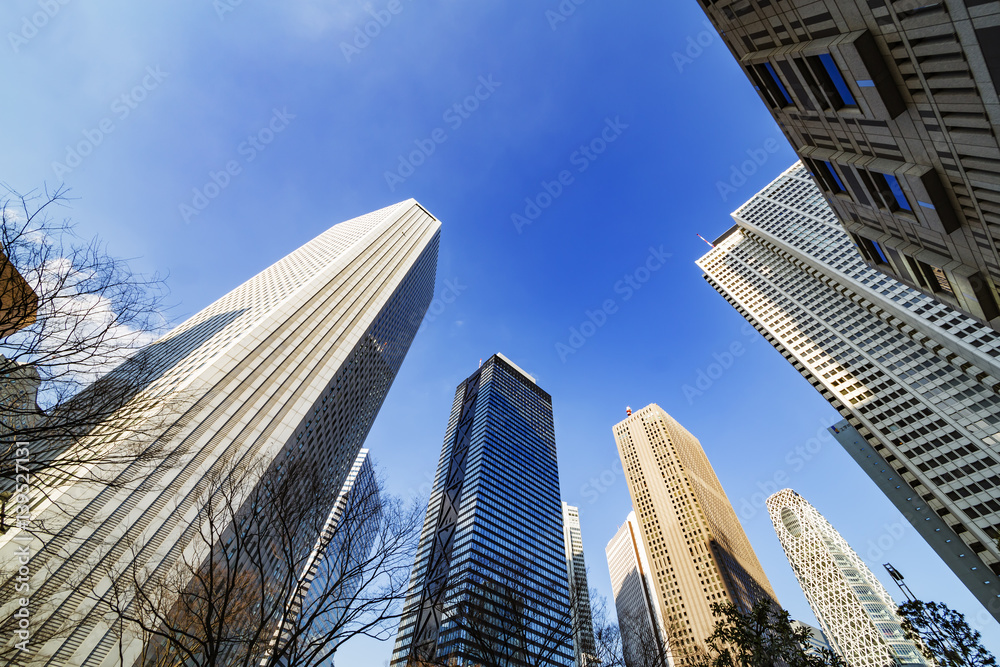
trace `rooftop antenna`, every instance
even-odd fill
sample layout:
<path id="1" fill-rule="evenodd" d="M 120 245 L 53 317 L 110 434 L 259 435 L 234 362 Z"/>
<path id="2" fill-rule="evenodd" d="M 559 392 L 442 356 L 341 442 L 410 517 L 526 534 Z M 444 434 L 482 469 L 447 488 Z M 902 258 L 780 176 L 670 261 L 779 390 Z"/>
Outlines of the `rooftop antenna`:
<path id="1" fill-rule="evenodd" d="M 482 358 L 480 358 L 479 363 L 479 368 L 483 367 L 482 366 Z"/>
<path id="2" fill-rule="evenodd" d="M 627 416 L 631 416 L 632 415 L 632 411 L 629 405 L 626 408 Z"/>
<path id="3" fill-rule="evenodd" d="M 899 587 L 908 601 L 913 601 L 916 599 L 906 583 L 905 583 L 903 575 L 893 566 L 889 563 L 885 563 L 884 567 L 889 574 Z"/>
<path id="4" fill-rule="evenodd" d="M 696 233 L 696 237 L 697 236 L 707 244 L 714 249 L 715 248 L 714 244 L 713 244 L 699 234 Z"/>

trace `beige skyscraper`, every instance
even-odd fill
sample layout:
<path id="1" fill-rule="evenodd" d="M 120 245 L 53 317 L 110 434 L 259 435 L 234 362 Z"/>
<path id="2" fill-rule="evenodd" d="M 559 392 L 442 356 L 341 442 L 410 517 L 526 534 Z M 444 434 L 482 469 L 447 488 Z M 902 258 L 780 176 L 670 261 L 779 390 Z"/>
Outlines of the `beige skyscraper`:
<path id="1" fill-rule="evenodd" d="M 649 562 L 650 576 L 675 666 L 687 664 L 714 629 L 715 619 L 711 610 L 711 603 L 731 601 L 744 611 L 763 598 L 775 599 L 775 595 L 727 497 L 699 441 L 656 404 L 651 404 L 616 425 L 613 429 Z"/>

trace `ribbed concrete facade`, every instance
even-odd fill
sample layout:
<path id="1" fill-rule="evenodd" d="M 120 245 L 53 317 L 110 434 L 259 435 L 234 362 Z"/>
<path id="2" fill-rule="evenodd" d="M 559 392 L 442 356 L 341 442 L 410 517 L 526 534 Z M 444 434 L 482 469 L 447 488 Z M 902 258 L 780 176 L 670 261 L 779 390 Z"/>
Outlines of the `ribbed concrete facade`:
<path id="1" fill-rule="evenodd" d="M 569 583 L 576 667 L 591 667 L 599 664 L 596 654 L 587 572 L 580 523 L 579 508 L 562 502 L 564 538 L 568 579 Z"/>
<path id="2" fill-rule="evenodd" d="M 791 489 L 784 489 L 767 498 L 767 506 L 776 532 L 798 582 L 834 651 L 851 667 L 885 667 L 889 665 L 912 665 L 925 667 L 929 665 L 918 646 L 906 638 L 894 601 L 875 576 L 839 533 L 816 509 Z"/>
<path id="3" fill-rule="evenodd" d="M 0 562 L 12 563 L 17 548 L 27 545 L 31 551 L 31 651 L 17 654 L 22 665 L 119 665 L 119 643 L 107 620 L 110 577 L 134 561 L 150 567 L 170 568 L 189 546 L 206 476 L 226 469 L 234 460 L 271 462 L 291 450 L 325 472 L 332 490 L 342 486 L 432 298 L 440 223 L 412 199 L 335 226 L 240 286 L 143 351 L 157 370 L 157 378 L 123 412 L 122 419 L 151 419 L 166 414 L 169 420 L 149 436 L 168 453 L 158 464 L 109 472 L 128 485 L 122 488 L 80 484 L 51 490 L 33 499 L 34 538 L 14 529 L 0 536 Z M 8 579 L 3 586 L 0 618 L 9 619 L 18 602 Z M 114 425 L 89 435 L 92 443 L 113 445 Z M 128 665 L 139 651 L 138 642 L 127 635 L 122 648 Z M 2 632 L 6 650 L 11 650 L 9 625 Z"/>
<path id="4" fill-rule="evenodd" d="M 777 600 L 749 541 L 699 441 L 657 405 L 652 404 L 636 412 L 613 428 L 637 518 L 648 553 L 652 580 L 666 631 L 668 647 L 675 664 L 683 665 L 691 661 L 696 650 L 714 630 L 716 620 L 710 608 L 713 602 L 732 602 L 745 611 L 762 599 Z"/>
<path id="5" fill-rule="evenodd" d="M 623 654 L 628 664 L 642 665 L 647 663 L 652 648 L 661 656 L 666 656 L 667 652 L 663 642 L 666 634 L 660 616 L 661 605 L 657 601 L 646 549 L 643 543 L 641 530 L 634 510 L 606 547 L 606 554 L 612 586 L 612 591 L 621 637 Z M 665 667 L 669 661 L 664 660 L 659 663 L 653 662 L 656 667 Z"/>
<path id="6" fill-rule="evenodd" d="M 709 283 L 775 347 L 872 446 L 888 467 L 862 467 L 879 484 L 891 483 L 916 513 L 935 512 L 947 525 L 947 539 L 964 545 L 962 558 L 948 562 L 993 616 L 1000 619 L 1000 487 L 1000 336 L 983 324 L 865 265 L 805 169 L 796 164 L 733 214 L 736 225 L 716 241 L 715 248 L 698 261 Z"/>
<path id="7" fill-rule="evenodd" d="M 798 154 L 804 159 L 830 203 L 871 266 L 999 327 L 1000 243 L 1000 150 L 996 130 L 1000 123 L 997 82 L 1000 75 L 1000 7 L 995 2 L 951 0 L 935 1 L 798 0 L 758 3 L 747 0 L 700 0 L 703 7 Z"/>

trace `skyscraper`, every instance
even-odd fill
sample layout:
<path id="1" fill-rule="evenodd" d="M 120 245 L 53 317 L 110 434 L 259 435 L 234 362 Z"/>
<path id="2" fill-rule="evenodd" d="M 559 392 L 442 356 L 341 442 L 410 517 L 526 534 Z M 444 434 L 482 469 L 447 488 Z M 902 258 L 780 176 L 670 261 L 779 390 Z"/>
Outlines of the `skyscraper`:
<path id="1" fill-rule="evenodd" d="M 1000 147 L 995 129 L 999 125 L 1000 32 L 995 9 L 987 3 L 955 1 L 870 3 L 863 0 L 790 0 L 780 3 L 751 3 L 744 0 L 700 1 L 710 18 L 868 262 L 873 267 L 1000 328 L 998 301 L 1000 278 Z"/>
<path id="2" fill-rule="evenodd" d="M 794 491 L 786 488 L 767 498 L 767 506 L 776 532 L 797 579 L 828 640 L 836 652 L 852 667 L 884 667 L 888 665 L 930 665 L 917 646 L 906 638 L 894 602 L 875 576 L 842 537 L 818 511 Z"/>
<path id="3" fill-rule="evenodd" d="M 565 553 L 570 595 L 573 632 L 573 641 L 575 653 L 576 667 L 590 667 L 597 664 L 587 572 L 584 554 L 580 524 L 579 509 L 562 502 Z"/>
<path id="4" fill-rule="evenodd" d="M 291 607 L 289 614 L 315 620 L 310 629 L 312 636 L 306 638 L 303 648 L 293 654 L 304 658 L 323 658 L 328 648 L 322 645 L 324 639 L 332 635 L 337 635 L 345 623 L 366 571 L 366 564 L 376 540 L 382 517 L 382 505 L 377 478 L 367 449 L 361 449 L 338 495 L 325 525 L 308 561 L 302 594 Z M 318 663 L 326 667 L 332 667 L 334 663 L 332 654 Z"/>
<path id="5" fill-rule="evenodd" d="M 657 664 L 657 660 L 667 655 L 664 639 L 666 634 L 660 614 L 661 606 L 657 601 L 647 554 L 636 515 L 633 510 L 605 549 L 612 585 L 612 591 L 621 638 L 623 654 L 628 664 L 666 666 L 666 659 Z"/>
<path id="6" fill-rule="evenodd" d="M 616 425 L 613 429 L 648 558 L 655 596 L 666 631 L 666 642 L 675 664 L 689 663 L 713 631 L 716 619 L 710 609 L 713 602 L 731 602 L 745 612 L 762 599 L 776 600 L 767 578 L 699 441 L 657 405 L 651 404 Z"/>
<path id="7" fill-rule="evenodd" d="M 129 665 L 142 646 L 127 637 L 121 646 L 108 619 L 111 578 L 135 562 L 146 568 L 171 568 L 195 538 L 193 520 L 204 502 L 202 480 L 224 473 L 235 459 L 278 467 L 289 456 L 321 473 L 331 491 L 342 487 L 418 327 L 411 315 L 425 313 L 433 293 L 440 223 L 411 199 L 335 226 L 238 287 L 141 352 L 155 377 L 120 414 L 120 420 L 161 419 L 146 435 L 164 454 L 158 460 L 101 472 L 123 483 L 108 485 L 76 483 L 72 487 L 34 491 L 32 531 L 11 530 L 0 536 L 0 562 L 12 562 L 23 547 L 31 551 L 30 652 L 18 659 L 32 665 L 118 665 L 120 649 Z M 115 420 L 89 435 L 89 447 L 117 446 Z M 8 620 L 1 633 L 7 650 L 13 645 L 9 604 L 0 610 Z M 4 581 L 0 600 L 15 600 L 13 577 Z M 306 553 L 314 546 L 314 536 L 301 544 Z"/>
<path id="8" fill-rule="evenodd" d="M 736 224 L 715 242 L 715 247 L 698 261 L 707 281 L 781 353 L 866 440 L 885 465 L 862 467 L 878 483 L 889 483 L 914 505 L 914 512 L 935 513 L 944 521 L 945 539 L 964 544 L 963 557 L 948 562 L 995 618 L 1000 618 L 1000 465 L 993 451 L 1000 441 L 1000 363 L 1000 336 L 974 319 L 868 267 L 859 256 L 805 169 L 796 164 L 732 214 Z"/>
<path id="9" fill-rule="evenodd" d="M 496 354 L 457 387 L 391 663 L 396 667 L 421 659 L 449 659 L 474 665 L 484 650 L 515 665 L 538 664 L 557 666 L 573 665 L 574 652 L 551 397 L 530 376 L 501 354 Z"/>

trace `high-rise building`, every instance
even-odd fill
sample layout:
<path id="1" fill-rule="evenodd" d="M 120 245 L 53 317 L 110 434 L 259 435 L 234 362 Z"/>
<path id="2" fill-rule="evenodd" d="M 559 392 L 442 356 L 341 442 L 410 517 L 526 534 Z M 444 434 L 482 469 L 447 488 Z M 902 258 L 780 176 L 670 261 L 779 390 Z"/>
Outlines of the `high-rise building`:
<path id="1" fill-rule="evenodd" d="M 131 664 L 142 647 L 139 639 L 118 640 L 118 629 L 108 625 L 112 578 L 135 563 L 144 568 L 171 569 L 196 537 L 196 517 L 204 501 L 202 479 L 226 473 L 234 459 L 276 467 L 291 455 L 323 476 L 332 500 L 348 475 L 420 323 L 412 315 L 425 313 L 433 294 L 440 223 L 412 199 L 337 225 L 244 283 L 141 352 L 154 377 L 121 412 L 121 420 L 149 419 L 157 425 L 144 434 L 165 454 L 156 462 L 144 460 L 110 472 L 121 484 L 76 483 L 67 488 L 36 490 L 32 498 L 32 526 L 0 534 L 0 562 L 12 563 L 22 548 L 30 550 L 30 651 L 17 659 L 31 665 L 98 665 Z M 88 447 L 115 446 L 115 419 L 88 435 Z M 0 618 L 13 619 L 16 579 L 8 578 L 2 585 Z M 18 638 L 4 625 L 3 648 L 10 649 Z M 314 545 L 315 534 L 301 545 L 306 555 Z"/>
<path id="2" fill-rule="evenodd" d="M 579 509 L 562 502 L 565 554 L 570 596 L 573 631 L 573 642 L 575 653 L 576 667 L 590 667 L 600 664 L 597 660 L 593 628 L 592 612 L 589 595 L 589 589 L 580 524 Z"/>
<path id="3" fill-rule="evenodd" d="M 884 667 L 888 665 L 929 665 L 918 647 L 906 637 L 894 601 L 871 571 L 843 538 L 815 508 L 791 489 L 784 489 L 767 498 L 767 506 L 776 532 L 795 575 L 826 637 L 835 651 L 852 667 Z"/>
<path id="4" fill-rule="evenodd" d="M 871 3 L 864 0 L 789 0 L 779 3 L 753 3 L 746 0 L 700 1 L 709 17 L 868 262 L 873 267 L 999 328 L 1000 252 L 1000 146 L 995 128 L 999 126 L 1000 30 L 997 8 L 989 3 L 953 0 Z"/>
<path id="5" fill-rule="evenodd" d="M 666 642 L 674 663 L 681 665 L 691 661 L 714 630 L 715 620 L 710 606 L 716 602 L 731 602 L 745 612 L 760 600 L 776 598 L 745 533 L 699 441 L 657 405 L 651 404 L 614 426 L 613 430 L 644 543 L 647 549 L 652 583 L 666 633 Z"/>
<path id="6" fill-rule="evenodd" d="M 423 660 L 452 660 L 460 664 L 475 664 L 484 650 L 512 665 L 569 666 L 575 660 L 551 397 L 531 377 L 503 355 L 497 353 L 457 387 L 391 663 L 399 667 Z"/>
<path id="7" fill-rule="evenodd" d="M 823 657 L 823 650 L 833 651 L 832 647 L 822 631 L 818 628 L 794 619 L 791 623 L 793 630 L 805 629 L 808 635 L 803 647 L 807 654 L 814 657 Z"/>
<path id="8" fill-rule="evenodd" d="M 337 634 L 348 621 L 348 614 L 366 572 L 366 567 L 380 528 L 383 507 L 377 478 L 367 449 L 361 449 L 340 491 L 306 566 L 301 595 L 291 606 L 289 614 L 313 620 L 304 650 L 296 654 L 323 659 L 318 664 L 324 667 L 334 667 L 333 655 L 325 656 L 326 648 L 322 646 L 322 639 Z"/>
<path id="9" fill-rule="evenodd" d="M 862 467 L 878 484 L 890 484 L 924 518 L 932 512 L 943 520 L 944 541 L 964 545 L 962 557 L 948 562 L 995 618 L 1000 618 L 1000 467 L 995 451 L 1000 442 L 1000 336 L 974 319 L 865 265 L 805 169 L 796 164 L 732 214 L 736 224 L 716 241 L 713 249 L 698 261 L 707 281 L 781 353 L 865 439 L 884 465 Z"/>
<path id="10" fill-rule="evenodd" d="M 29 282 L 21 274 L 0 247 L 0 337 L 6 337 L 34 323 L 37 316 L 39 298 Z"/>
<path id="11" fill-rule="evenodd" d="M 622 650 L 627 664 L 668 667 L 667 652 L 664 642 L 665 632 L 660 614 L 662 607 L 657 600 L 647 553 L 636 514 L 633 510 L 605 549 L 611 579 L 613 596 L 622 644 Z"/>

